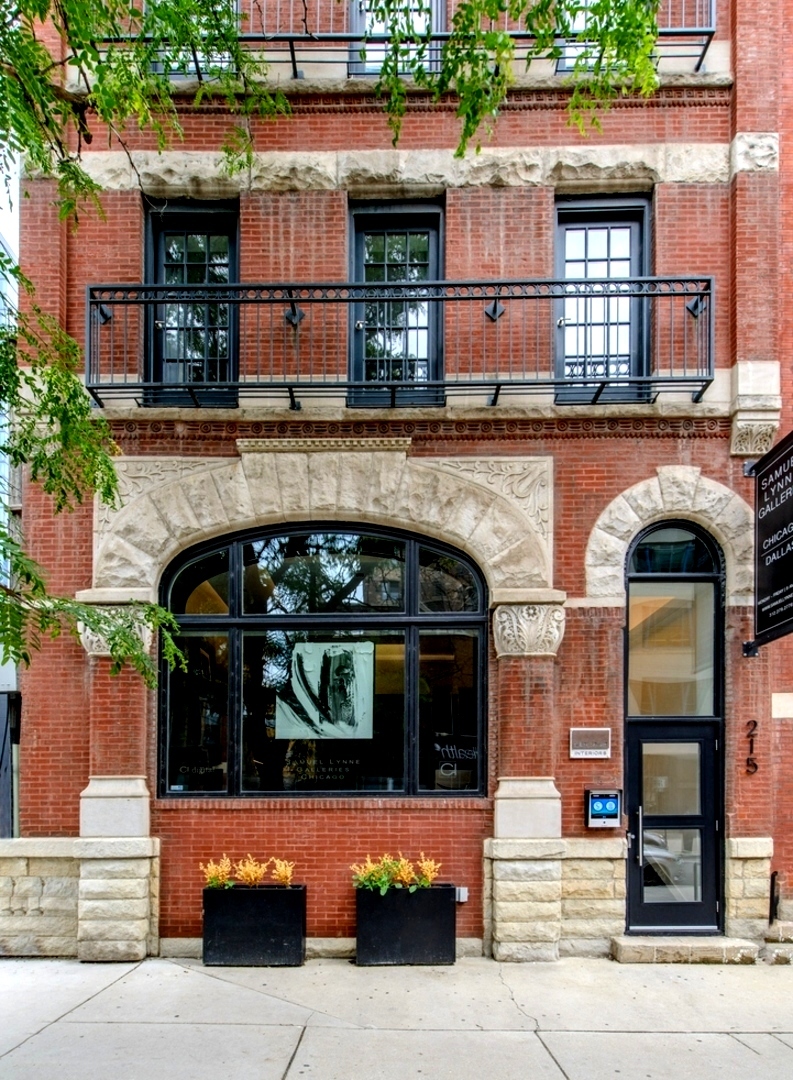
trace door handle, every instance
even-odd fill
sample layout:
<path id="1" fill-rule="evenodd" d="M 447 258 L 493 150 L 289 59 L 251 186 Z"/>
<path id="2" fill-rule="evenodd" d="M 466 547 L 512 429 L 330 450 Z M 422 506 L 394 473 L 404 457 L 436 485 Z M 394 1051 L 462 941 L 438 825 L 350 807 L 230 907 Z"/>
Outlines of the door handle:
<path id="1" fill-rule="evenodd" d="M 359 331 L 364 329 L 364 325 L 365 325 L 363 320 L 357 320 L 355 323 L 355 329 Z"/>
<path id="2" fill-rule="evenodd" d="M 641 868 L 643 865 L 643 808 L 639 805 L 638 812 L 638 828 L 637 861 Z"/>

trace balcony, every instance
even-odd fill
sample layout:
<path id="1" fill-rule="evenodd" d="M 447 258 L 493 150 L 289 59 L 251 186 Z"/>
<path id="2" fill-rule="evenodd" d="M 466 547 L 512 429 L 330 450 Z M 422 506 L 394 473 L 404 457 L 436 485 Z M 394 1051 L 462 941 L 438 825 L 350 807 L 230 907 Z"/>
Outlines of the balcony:
<path id="1" fill-rule="evenodd" d="M 713 379 L 713 280 L 708 277 L 640 277 L 635 279 L 488 281 L 423 281 L 419 284 L 248 284 L 181 286 L 122 284 L 91 285 L 87 288 L 86 387 L 100 407 L 135 402 L 140 406 L 225 407 L 256 403 L 299 409 L 304 400 L 332 398 L 351 407 L 410 407 L 451 403 L 494 406 L 506 396 L 540 395 L 559 404 L 651 403 L 662 393 L 685 393 L 698 402 Z"/>

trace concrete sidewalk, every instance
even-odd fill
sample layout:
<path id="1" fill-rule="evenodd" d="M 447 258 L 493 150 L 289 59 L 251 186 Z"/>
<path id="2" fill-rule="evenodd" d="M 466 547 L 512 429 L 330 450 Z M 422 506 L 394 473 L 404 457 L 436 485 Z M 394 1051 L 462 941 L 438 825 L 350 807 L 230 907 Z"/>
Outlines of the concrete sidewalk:
<path id="1" fill-rule="evenodd" d="M 448 968 L 358 968 L 344 960 L 312 960 L 300 969 L 204 968 L 198 961 L 153 959 L 136 964 L 89 965 L 71 961 L 0 959 L 0 1077 L 5 1080 L 211 1080 L 229 1076 L 259 1080 L 402 1080 L 407 1077 L 459 1080 L 677 1080 L 681 1079 L 785 1080 L 793 1076 L 793 967 L 622 965 L 605 960 L 568 959 L 552 964 L 504 964 L 469 957 Z"/>

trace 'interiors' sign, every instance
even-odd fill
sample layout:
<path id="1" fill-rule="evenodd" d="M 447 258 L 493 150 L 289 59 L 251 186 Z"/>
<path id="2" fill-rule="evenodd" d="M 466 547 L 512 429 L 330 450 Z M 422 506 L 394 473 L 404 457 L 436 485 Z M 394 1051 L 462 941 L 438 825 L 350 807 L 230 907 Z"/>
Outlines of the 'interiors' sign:
<path id="1" fill-rule="evenodd" d="M 793 631 L 793 433 L 791 433 L 755 464 L 752 471 L 756 481 L 755 526 L 755 646 L 764 644 Z"/>

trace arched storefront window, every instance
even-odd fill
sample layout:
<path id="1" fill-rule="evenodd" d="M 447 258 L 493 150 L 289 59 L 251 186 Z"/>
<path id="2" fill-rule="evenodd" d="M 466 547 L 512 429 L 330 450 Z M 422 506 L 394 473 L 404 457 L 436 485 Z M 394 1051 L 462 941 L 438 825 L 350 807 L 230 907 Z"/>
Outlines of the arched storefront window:
<path id="1" fill-rule="evenodd" d="M 167 571 L 161 600 L 180 620 L 179 644 L 187 659 L 187 672 L 164 673 L 161 718 L 161 790 L 163 794 L 261 795 L 322 793 L 481 794 L 484 785 L 483 670 L 487 607 L 484 583 L 476 567 L 461 553 L 404 533 L 315 525 L 240 535 L 187 552 Z"/>

